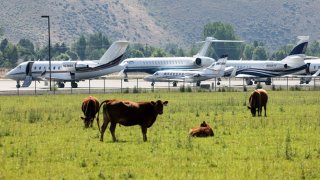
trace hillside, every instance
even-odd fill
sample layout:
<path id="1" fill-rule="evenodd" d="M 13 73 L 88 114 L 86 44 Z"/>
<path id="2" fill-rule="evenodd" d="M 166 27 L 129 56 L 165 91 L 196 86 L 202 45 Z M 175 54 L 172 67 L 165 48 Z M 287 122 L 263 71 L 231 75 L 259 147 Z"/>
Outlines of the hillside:
<path id="1" fill-rule="evenodd" d="M 113 40 L 122 39 L 126 39 L 135 42 L 148 43 L 154 45 L 158 45 L 171 39 L 175 41 L 176 38 L 172 36 L 165 30 L 157 25 L 152 17 L 149 17 L 148 13 L 144 7 L 136 0 L 102 0 L 96 1 L 78 0 L 50 0 L 46 1 L 36 0 L 3 0 L 0 9 L 0 26 L 5 28 L 4 36 L 13 41 L 17 41 L 22 38 L 27 38 L 39 43 L 47 42 L 48 35 L 47 32 L 47 20 L 42 18 L 41 15 L 50 15 L 51 27 L 51 34 L 52 42 L 72 42 L 82 34 L 92 34 L 96 32 L 101 32 L 105 34 Z"/>
<path id="2" fill-rule="evenodd" d="M 148 8 L 154 17 L 159 20 L 161 25 L 165 27 L 177 36 L 181 35 L 184 41 L 190 43 L 201 39 L 202 32 L 204 25 L 210 22 L 214 22 L 219 21 L 231 24 L 240 38 L 249 41 L 258 40 L 264 42 L 269 48 L 273 49 L 291 42 L 295 42 L 295 37 L 301 35 L 310 35 L 311 40 L 320 40 L 320 17 L 318 14 L 320 7 L 319 1 L 313 0 L 306 0 L 302 1 L 296 0 L 233 0 L 223 1 L 201 0 L 197 1 L 189 0 L 181 0 L 173 2 L 170 0 L 145 0 L 144 3 Z"/>
<path id="3" fill-rule="evenodd" d="M 320 10 L 319 2 L 315 0 L 233 0 L 223 1 L 201 0 L 197 1 L 189 0 L 181 0 L 177 1 L 167 0 L 102 0 L 96 1 L 78 0 L 50 0 L 46 1 L 36 0 L 2 0 L 0 8 L 0 27 L 4 27 L 4 36 L 15 42 L 22 38 L 26 38 L 30 39 L 37 45 L 41 45 L 47 41 L 47 21 L 41 18 L 41 15 L 50 15 L 51 25 L 51 32 L 52 42 L 72 42 L 82 34 L 91 34 L 95 32 L 101 32 L 105 34 L 113 40 L 122 39 L 159 46 L 171 42 L 179 44 L 186 47 L 195 42 L 203 39 L 202 32 L 204 25 L 210 22 L 220 21 L 231 24 L 240 38 L 247 41 L 258 40 L 264 42 L 271 50 L 286 44 L 295 42 L 295 37 L 299 35 L 310 35 L 312 40 L 319 40 L 320 18 L 318 14 Z"/>

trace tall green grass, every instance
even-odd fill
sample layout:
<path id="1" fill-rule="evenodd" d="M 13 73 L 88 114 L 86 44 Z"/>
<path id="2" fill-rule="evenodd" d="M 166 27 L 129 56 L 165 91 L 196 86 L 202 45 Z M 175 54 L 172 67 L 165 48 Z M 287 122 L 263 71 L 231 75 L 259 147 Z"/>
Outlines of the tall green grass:
<path id="1" fill-rule="evenodd" d="M 0 97 L 1 102 L 0 109 L 0 179 L 131 179 L 249 179 L 320 179 L 320 116 L 319 112 L 320 92 L 316 91 L 270 91 L 267 112 L 268 117 L 252 117 L 246 106 L 250 92 L 206 92 L 180 93 L 176 92 L 166 93 L 106 94 L 94 95 L 101 101 L 107 99 L 126 99 L 135 101 L 168 100 L 169 104 L 164 109 L 164 114 L 160 116 L 152 127 L 147 130 L 148 142 L 143 142 L 140 126 L 129 127 L 117 126 L 116 133 L 119 142 L 114 143 L 108 130 L 105 134 L 105 142 L 100 142 L 98 129 L 96 123 L 92 129 L 83 129 L 82 113 L 80 108 L 82 100 L 88 95 L 20 96 Z M 213 128 L 216 135 L 212 138 L 189 138 L 188 133 L 190 128 L 198 126 L 203 121 L 207 121 Z"/>

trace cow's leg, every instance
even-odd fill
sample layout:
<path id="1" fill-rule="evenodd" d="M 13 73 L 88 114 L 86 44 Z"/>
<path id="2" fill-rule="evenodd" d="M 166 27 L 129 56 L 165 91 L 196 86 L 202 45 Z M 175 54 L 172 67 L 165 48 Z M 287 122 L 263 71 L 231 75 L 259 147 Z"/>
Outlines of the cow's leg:
<path id="1" fill-rule="evenodd" d="M 109 121 L 105 120 L 104 121 L 104 122 L 102 126 L 101 127 L 101 136 L 100 141 L 104 141 L 103 140 L 104 133 L 108 125 Z"/>
<path id="2" fill-rule="evenodd" d="M 141 126 L 141 128 L 143 136 L 143 141 L 146 142 L 147 140 L 147 134 L 146 136 L 147 132 L 147 127 Z"/>
<path id="3" fill-rule="evenodd" d="M 92 128 L 93 127 L 93 123 L 94 119 L 93 117 L 91 120 L 90 118 L 90 127 Z"/>
<path id="4" fill-rule="evenodd" d="M 258 116 L 261 116 L 262 108 L 263 107 L 259 107 L 258 110 Z"/>
<path id="5" fill-rule="evenodd" d="M 110 131 L 112 135 L 113 141 L 116 142 L 117 140 L 115 136 L 115 133 L 116 123 L 111 122 L 110 129 Z"/>
<path id="6" fill-rule="evenodd" d="M 100 141 L 103 141 L 103 137 L 106 129 L 109 123 L 109 119 L 106 111 L 105 110 L 104 108 L 103 113 L 103 125 L 101 127 L 101 136 Z"/>
<path id="7" fill-rule="evenodd" d="M 266 104 L 264 107 L 265 114 L 265 118 L 267 116 L 266 113 Z"/>

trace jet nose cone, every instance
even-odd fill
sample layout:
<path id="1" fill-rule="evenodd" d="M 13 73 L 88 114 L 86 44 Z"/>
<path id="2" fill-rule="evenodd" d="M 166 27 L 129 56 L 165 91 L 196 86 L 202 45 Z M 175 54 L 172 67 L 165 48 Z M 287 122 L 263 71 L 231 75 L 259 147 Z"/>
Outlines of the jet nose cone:
<path id="1" fill-rule="evenodd" d="M 5 74 L 5 78 L 12 79 L 12 70 L 10 71 Z"/>

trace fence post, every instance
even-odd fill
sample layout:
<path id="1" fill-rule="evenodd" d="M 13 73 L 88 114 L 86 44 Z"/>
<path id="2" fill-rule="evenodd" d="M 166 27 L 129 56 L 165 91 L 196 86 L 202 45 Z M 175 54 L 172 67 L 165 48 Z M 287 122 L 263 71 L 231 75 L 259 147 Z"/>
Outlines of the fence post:
<path id="1" fill-rule="evenodd" d="M 105 77 L 103 77 L 104 83 L 104 95 L 105 93 Z"/>
<path id="2" fill-rule="evenodd" d="M 37 95 L 36 92 L 36 80 L 34 81 L 35 83 L 35 95 Z"/>
<path id="3" fill-rule="evenodd" d="M 215 92 L 216 90 L 216 85 L 217 87 L 216 81 L 216 77 L 215 80 Z"/>
<path id="4" fill-rule="evenodd" d="M 138 77 L 137 79 L 137 90 L 138 88 Z"/>
<path id="5" fill-rule="evenodd" d="M 124 79 L 121 79 L 121 94 L 122 92 L 122 80 Z"/>
<path id="6" fill-rule="evenodd" d="M 89 79 L 89 94 L 91 94 L 91 79 Z"/>

